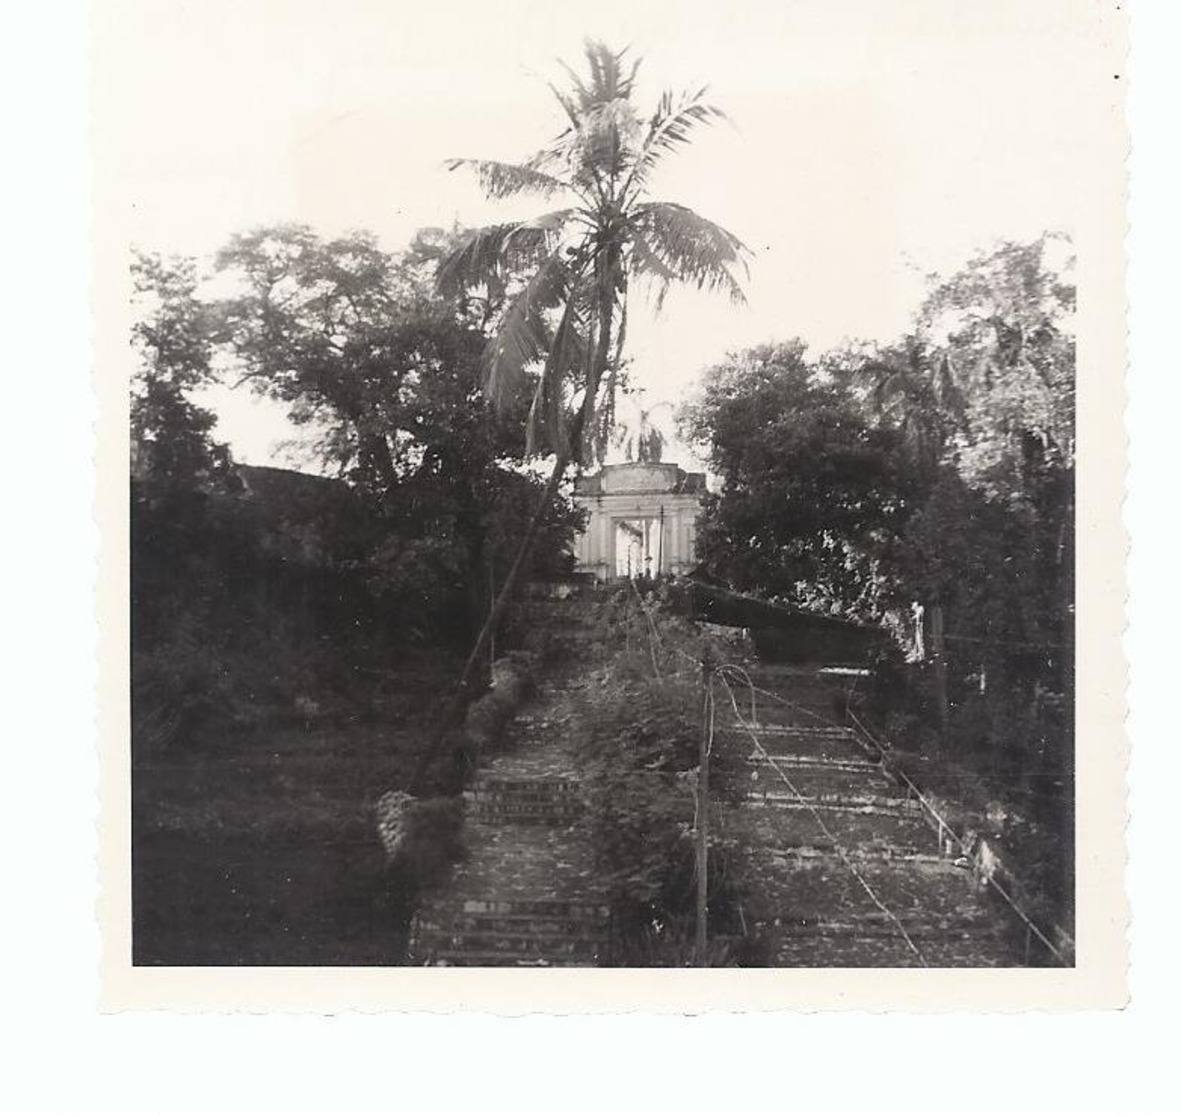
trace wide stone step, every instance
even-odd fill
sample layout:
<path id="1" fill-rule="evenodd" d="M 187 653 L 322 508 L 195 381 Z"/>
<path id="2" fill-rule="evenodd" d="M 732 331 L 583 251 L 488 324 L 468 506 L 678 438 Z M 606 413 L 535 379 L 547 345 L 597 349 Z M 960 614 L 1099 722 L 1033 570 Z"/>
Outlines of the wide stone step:
<path id="1" fill-rule="evenodd" d="M 716 730 L 725 741 L 735 743 L 747 755 L 791 756 L 798 762 L 810 761 L 821 763 L 844 762 L 849 763 L 866 762 L 872 765 L 878 759 L 860 746 L 855 738 L 846 733 L 824 733 L 780 727 L 770 730 L 765 726 L 757 728 L 751 733 L 737 725 L 722 725 Z"/>
<path id="2" fill-rule="evenodd" d="M 755 751 L 747 757 L 748 762 L 754 765 L 773 769 L 776 766 L 786 769 L 806 771 L 859 773 L 870 776 L 882 773 L 881 764 L 870 759 L 853 756 L 845 758 L 841 757 L 828 758 L 798 753 L 786 753 L 781 751 L 762 753 Z"/>
<path id="3" fill-rule="evenodd" d="M 873 843 L 861 843 L 851 846 L 842 845 L 843 853 L 852 861 L 874 862 L 879 861 L 902 862 L 909 864 L 951 864 L 947 857 L 931 850 L 930 843 L 889 844 L 881 840 Z M 772 862 L 816 863 L 840 861 L 840 855 L 832 844 L 810 837 L 801 837 L 796 844 L 787 843 L 766 853 Z"/>
<path id="4" fill-rule="evenodd" d="M 745 802 L 756 805 L 773 805 L 789 810 L 805 810 L 814 809 L 820 811 L 921 819 L 921 809 L 917 802 L 901 797 L 885 795 L 844 793 L 825 793 L 813 795 L 795 794 L 783 785 L 776 787 L 757 786 L 746 790 Z"/>
<path id="5" fill-rule="evenodd" d="M 421 950 L 424 945 L 437 951 L 443 949 L 473 948 L 486 952 L 490 950 L 505 951 L 522 955 L 532 954 L 538 957 L 561 957 L 576 954 L 592 955 L 605 954 L 609 938 L 605 931 L 595 932 L 599 929 L 587 928 L 581 934 L 487 931 L 439 931 L 426 934 L 415 940 Z"/>
<path id="6" fill-rule="evenodd" d="M 556 899 L 524 897 L 489 899 L 470 899 L 438 907 L 436 911 L 449 911 L 456 915 L 537 916 L 571 918 L 596 918 L 604 919 L 610 917 L 610 906 L 596 897 L 586 897 L 574 899 Z"/>
<path id="7" fill-rule="evenodd" d="M 564 958 L 541 958 L 529 953 L 516 953 L 505 951 L 445 950 L 421 964 L 437 967 L 490 967 L 581 968 L 597 967 L 600 963 L 599 957 L 572 956 Z"/>
<path id="8" fill-rule="evenodd" d="M 786 737 L 814 739 L 827 739 L 854 740 L 854 735 L 851 729 L 841 726 L 818 726 L 793 724 L 778 720 L 764 720 L 756 721 L 744 720 L 744 722 L 726 722 L 720 727 L 729 732 L 753 732 L 761 736 Z"/>
<path id="9" fill-rule="evenodd" d="M 745 800 L 743 809 L 765 819 L 766 843 L 771 857 L 774 850 L 805 846 L 825 849 L 839 846 L 850 853 L 869 850 L 897 850 L 906 853 L 939 853 L 936 835 L 916 811 L 815 810 L 774 800 Z"/>
<path id="10" fill-rule="evenodd" d="M 587 917 L 568 918 L 557 916 L 543 916 L 512 914 L 500 915 L 463 915 L 453 916 L 445 920 L 429 917 L 419 918 L 415 925 L 421 933 L 488 933 L 504 935 L 516 935 L 523 931 L 537 935 L 564 936 L 577 936 L 587 931 L 604 928 L 607 924 L 607 918 L 591 919 Z"/>
<path id="11" fill-rule="evenodd" d="M 781 920 L 775 927 L 776 932 L 797 937 L 848 937 L 889 938 L 899 935 L 898 924 L 916 941 L 921 938 L 927 941 L 956 940 L 968 937 L 987 937 L 1001 934 L 1006 930 L 990 913 L 978 911 L 941 916 L 906 913 L 896 916 L 898 923 L 877 909 L 854 918 L 822 916 L 818 915 Z"/>
<path id="12" fill-rule="evenodd" d="M 979 937 L 970 935 L 941 941 L 910 937 L 922 956 L 916 954 L 896 931 L 893 935 L 844 935 L 826 939 L 789 935 L 778 938 L 771 950 L 771 965 L 782 968 L 863 968 L 955 967 L 998 968 L 1022 964 L 1013 945 L 996 936 Z"/>

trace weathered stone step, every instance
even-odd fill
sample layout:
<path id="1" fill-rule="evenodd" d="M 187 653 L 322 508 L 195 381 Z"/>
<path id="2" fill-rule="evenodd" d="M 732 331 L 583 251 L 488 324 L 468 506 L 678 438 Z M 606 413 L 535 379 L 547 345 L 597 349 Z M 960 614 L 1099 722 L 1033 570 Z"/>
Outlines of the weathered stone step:
<path id="1" fill-rule="evenodd" d="M 789 737 L 801 737 L 811 739 L 827 739 L 854 740 L 854 735 L 851 729 L 841 726 L 816 726 L 792 724 L 778 720 L 752 722 L 724 722 L 720 727 L 729 732 L 755 733 L 760 736 Z"/>
<path id="2" fill-rule="evenodd" d="M 999 938 L 967 938 L 937 942 L 911 938 L 921 953 L 920 959 L 896 931 L 894 937 L 853 935 L 827 939 L 786 936 L 776 942 L 771 952 L 771 965 L 782 968 L 877 967 L 901 968 L 917 966 L 995 968 L 1013 965 L 1013 946 Z"/>
<path id="3" fill-rule="evenodd" d="M 857 757 L 844 758 L 840 757 L 825 758 L 807 754 L 789 753 L 770 753 L 766 755 L 756 751 L 748 755 L 747 759 L 750 764 L 773 769 L 775 765 L 784 769 L 829 772 L 838 772 L 861 773 L 867 775 L 882 773 L 881 763 Z"/>
<path id="4" fill-rule="evenodd" d="M 423 964 L 438 967 L 483 967 L 586 968 L 599 966 L 599 957 L 571 957 L 561 959 L 539 958 L 532 955 L 497 951 L 443 951 Z"/>
<path id="5" fill-rule="evenodd" d="M 577 935 L 589 929 L 597 930 L 607 926 L 607 918 L 593 919 L 589 917 L 566 918 L 558 916 L 543 916 L 507 914 L 503 915 L 457 915 L 445 920 L 428 917 L 419 918 L 415 926 L 423 933 L 467 933 L 520 934 L 523 928 L 530 933 L 538 935 Z"/>
<path id="6" fill-rule="evenodd" d="M 560 794 L 570 793 L 578 787 L 577 781 L 566 777 L 522 775 L 508 776 L 485 773 L 478 776 L 474 786 L 480 789 L 493 792 L 515 793 Z"/>
<path id="7" fill-rule="evenodd" d="M 610 906 L 595 897 L 560 899 L 521 897 L 502 899 L 469 899 L 457 903 L 437 906 L 436 911 L 449 911 L 459 915 L 536 916 L 559 916 L 567 918 L 597 917 L 607 919 L 610 915 Z"/>
<path id="8" fill-rule="evenodd" d="M 914 800 L 886 795 L 843 793 L 830 793 L 814 795 L 795 794 L 783 785 L 779 787 L 754 787 L 746 791 L 745 796 L 747 803 L 755 805 L 773 805 L 790 810 L 802 810 L 815 809 L 820 811 L 921 819 L 921 809 Z"/>
<path id="9" fill-rule="evenodd" d="M 890 937 L 899 935 L 898 924 L 877 909 L 860 915 L 855 919 L 825 916 L 798 917 L 781 921 L 776 927 L 777 932 L 794 936 Z M 930 941 L 976 936 L 985 937 L 1001 934 L 1004 929 L 990 913 L 975 911 L 963 914 L 940 917 L 907 913 L 896 917 L 904 930 L 916 941 L 921 938 Z"/>
<path id="10" fill-rule="evenodd" d="M 610 907 L 593 897 L 559 900 L 521 897 L 505 899 L 471 899 L 454 903 L 432 904 L 419 911 L 412 920 L 409 953 L 410 959 L 424 965 L 596 965 L 609 954 L 611 930 Z"/>
<path id="11" fill-rule="evenodd" d="M 583 812 L 582 800 L 575 794 L 576 784 L 568 779 L 485 777 L 478 778 L 472 789 L 464 793 L 469 819 L 475 822 L 528 825 L 571 826 Z"/>
<path id="12" fill-rule="evenodd" d="M 818 765 L 810 766 L 760 763 L 749 761 L 748 787 L 752 790 L 789 792 L 793 788 L 806 798 L 827 797 L 859 797 L 870 796 L 892 800 L 906 797 L 896 783 L 878 769 L 852 769 Z"/>
<path id="13" fill-rule="evenodd" d="M 508 933 L 500 931 L 442 931 L 421 937 L 418 942 L 432 948 L 436 953 L 440 950 L 479 949 L 483 952 L 494 950 L 524 955 L 530 954 L 540 957 L 563 957 L 577 954 L 592 955 L 605 954 L 608 943 L 608 936 L 605 930 L 590 929 L 578 935 L 559 933 Z M 596 930 L 600 933 L 587 933 Z"/>
<path id="14" fill-rule="evenodd" d="M 860 844 L 843 848 L 846 856 L 855 861 L 879 861 L 902 862 L 913 864 L 952 864 L 947 856 L 932 851 L 928 842 L 920 846 L 911 844 L 903 845 L 888 845 L 883 843 L 875 845 Z M 797 845 L 788 844 L 766 851 L 772 861 L 814 862 L 818 863 L 838 861 L 840 856 L 833 845 L 811 837 L 805 838 L 801 837 Z"/>

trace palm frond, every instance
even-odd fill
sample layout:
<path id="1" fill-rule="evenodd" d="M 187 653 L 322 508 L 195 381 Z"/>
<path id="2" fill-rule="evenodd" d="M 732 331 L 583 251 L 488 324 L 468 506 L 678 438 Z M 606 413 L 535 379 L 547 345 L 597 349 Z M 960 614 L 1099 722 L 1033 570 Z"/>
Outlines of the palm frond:
<path id="1" fill-rule="evenodd" d="M 496 334 L 488 343 L 483 358 L 485 384 L 488 395 L 496 406 L 503 407 L 515 397 L 523 385 L 525 367 L 541 360 L 551 349 L 549 315 L 567 299 L 571 285 L 570 265 L 561 251 L 552 251 L 540 264 L 524 288 L 512 299 Z"/>
<path id="2" fill-rule="evenodd" d="M 630 99 L 641 60 L 637 59 L 627 64 L 628 47 L 615 52 L 601 42 L 587 39 L 584 43 L 584 53 L 589 74 L 589 82 L 584 82 L 578 73 L 565 63 L 561 63 L 573 88 L 578 109 L 584 112 L 596 106 L 619 98 Z"/>
<path id="3" fill-rule="evenodd" d="M 560 320 L 547 353 L 545 363 L 537 382 L 526 425 L 526 455 L 530 456 L 538 452 L 543 445 L 557 453 L 565 452 L 567 441 L 566 407 L 563 392 L 568 372 L 582 366 L 585 360 L 585 341 L 581 332 L 582 322 L 578 309 L 579 299 L 568 297 Z"/>
<path id="4" fill-rule="evenodd" d="M 740 270 L 746 275 L 749 251 L 739 239 L 720 226 L 702 217 L 689 208 L 673 203 L 655 202 L 635 205 L 633 224 L 651 257 L 633 261 L 637 267 L 666 282 L 671 282 L 652 264 L 655 259 L 677 280 L 704 290 L 726 292 L 735 303 L 745 303 L 745 297 L 733 271 Z"/>
<path id="5" fill-rule="evenodd" d="M 515 222 L 494 225 L 472 230 L 463 237 L 452 251 L 442 260 L 436 273 L 436 287 L 445 297 L 457 297 L 472 288 L 501 282 L 504 267 L 503 260 L 505 249 L 517 227 Z"/>
<path id="6" fill-rule="evenodd" d="M 664 92 L 650 121 L 625 189 L 625 193 L 640 188 L 650 172 L 664 156 L 687 143 L 694 128 L 727 118 L 722 110 L 704 101 L 708 86 L 693 92 L 686 92 L 676 99 L 671 91 Z"/>
<path id="7" fill-rule="evenodd" d="M 676 273 L 659 257 L 652 246 L 642 234 L 636 233 L 633 237 L 631 243 L 632 252 L 631 261 L 633 271 L 650 282 L 654 307 L 658 312 L 662 307 L 667 293 L 672 283 L 678 278 Z"/>
<path id="8" fill-rule="evenodd" d="M 440 264 L 436 276 L 436 287 L 445 297 L 456 297 L 473 288 L 483 286 L 502 286 L 508 272 L 534 267 L 550 251 L 563 225 L 576 212 L 572 209 L 563 209 L 526 221 L 492 225 L 469 232 Z"/>
<path id="9" fill-rule="evenodd" d="M 482 190 L 489 199 L 502 199 L 526 193 L 548 197 L 570 188 L 568 183 L 531 165 L 531 161 L 521 164 L 514 164 L 491 160 L 457 158 L 445 161 L 446 169 L 454 171 L 465 167 L 475 171 Z"/>

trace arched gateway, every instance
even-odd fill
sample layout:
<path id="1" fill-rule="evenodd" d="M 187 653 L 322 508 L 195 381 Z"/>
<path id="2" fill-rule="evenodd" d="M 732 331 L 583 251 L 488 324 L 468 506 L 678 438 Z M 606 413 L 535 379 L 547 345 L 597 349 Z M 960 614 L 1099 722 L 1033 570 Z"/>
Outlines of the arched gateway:
<path id="1" fill-rule="evenodd" d="M 703 473 L 688 473 L 672 463 L 628 463 L 604 466 L 597 474 L 576 480 L 573 500 L 589 513 L 586 529 L 575 541 L 576 570 L 602 581 L 647 575 L 687 573 L 695 564 L 696 522 L 706 488 Z"/>

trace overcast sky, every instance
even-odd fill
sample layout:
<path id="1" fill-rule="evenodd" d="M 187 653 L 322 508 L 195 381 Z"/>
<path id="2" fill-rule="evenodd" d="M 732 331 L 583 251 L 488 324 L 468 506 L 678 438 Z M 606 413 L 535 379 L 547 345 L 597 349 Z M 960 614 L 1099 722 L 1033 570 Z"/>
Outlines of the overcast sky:
<path id="1" fill-rule="evenodd" d="M 557 59 L 578 63 L 583 36 L 629 46 L 644 58 L 640 102 L 646 107 L 662 89 L 706 84 L 733 124 L 705 128 L 654 184 L 653 194 L 687 204 L 729 228 L 755 250 L 744 309 L 692 291 L 670 298 L 657 319 L 635 302 L 628 333 L 635 372 L 651 400 L 678 398 L 704 368 L 733 348 L 799 335 L 817 351 L 850 338 L 890 339 L 903 330 L 929 271 L 948 271 L 999 238 L 1028 239 L 1049 228 L 1070 231 L 1088 140 L 1087 117 L 1114 74 L 1096 74 L 1080 62 L 1095 21 L 1080 18 L 1085 0 L 961 3 L 956 0 L 734 0 L 706 5 L 685 0 L 600 0 L 595 4 L 536 0 L 401 2 L 397 0 L 132 0 L 107 8 L 116 29 L 108 73 L 118 70 L 119 171 L 131 239 L 144 249 L 207 255 L 236 231 L 275 221 L 303 221 L 323 234 L 369 228 L 392 250 L 403 246 L 418 227 L 502 220 L 527 213 L 537 203 L 487 204 L 470 177 L 442 169 L 449 155 L 515 159 L 530 153 L 562 127 L 545 81 L 561 77 Z M 218 393 L 219 431 L 242 461 L 267 462 L 286 431 L 279 416 L 240 393 Z"/>

